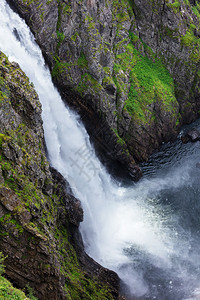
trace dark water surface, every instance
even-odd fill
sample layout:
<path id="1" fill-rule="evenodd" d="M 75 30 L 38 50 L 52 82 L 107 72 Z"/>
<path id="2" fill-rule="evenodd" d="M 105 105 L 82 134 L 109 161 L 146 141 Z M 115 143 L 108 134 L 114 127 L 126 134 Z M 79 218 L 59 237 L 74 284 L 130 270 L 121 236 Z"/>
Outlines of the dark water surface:
<path id="1" fill-rule="evenodd" d="M 142 165 L 144 176 L 140 182 L 136 184 L 131 182 L 125 184 L 113 179 L 99 161 L 91 145 L 86 131 L 78 116 L 69 110 L 62 102 L 60 96 L 53 86 L 49 71 L 46 67 L 40 50 L 25 23 L 8 7 L 5 0 L 0 0 L 0 49 L 8 55 L 10 60 L 16 61 L 27 74 L 38 92 L 43 109 L 42 115 L 44 124 L 45 139 L 51 164 L 68 180 L 76 197 L 80 199 L 84 210 L 84 221 L 81 226 L 81 231 L 87 253 L 104 266 L 116 271 L 124 283 L 123 290 L 133 299 L 156 299 L 161 300 L 198 299 L 200 284 L 200 193 L 199 181 L 200 175 L 200 169 L 196 166 L 200 161 L 200 142 L 183 145 L 179 138 L 176 143 L 163 145 L 160 151 L 152 155 L 148 163 Z M 189 127 L 195 126 L 200 129 L 200 120 Z M 87 151 L 87 159 L 82 155 Z M 95 172 L 91 167 L 95 165 Z M 80 173 L 80 168 L 85 171 Z"/>
<path id="2" fill-rule="evenodd" d="M 200 163 L 200 142 L 184 144 L 180 141 L 180 135 L 176 143 L 169 143 L 161 147 L 160 151 L 153 154 L 148 162 L 142 165 L 144 176 L 142 180 L 144 184 L 149 181 L 152 188 L 149 189 L 152 206 L 158 210 L 162 219 L 163 228 L 170 230 L 169 235 L 173 237 L 173 243 L 175 243 L 175 249 L 169 254 L 171 263 L 165 266 L 153 263 L 154 258 L 138 249 L 134 248 L 128 250 L 129 254 L 132 258 L 133 262 L 137 261 L 137 265 L 138 271 L 142 270 L 144 280 L 148 282 L 149 290 L 141 299 L 179 300 L 180 299 L 200 299 L 200 169 L 197 164 Z M 189 126 L 185 126 L 180 134 L 181 135 L 189 129 L 194 127 L 200 130 L 200 119 Z"/>

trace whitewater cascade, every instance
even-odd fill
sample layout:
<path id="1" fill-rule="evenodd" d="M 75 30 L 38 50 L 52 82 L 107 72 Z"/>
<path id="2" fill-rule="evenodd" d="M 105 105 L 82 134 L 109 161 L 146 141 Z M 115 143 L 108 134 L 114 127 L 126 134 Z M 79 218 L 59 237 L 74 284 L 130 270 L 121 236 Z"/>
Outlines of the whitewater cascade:
<path id="1" fill-rule="evenodd" d="M 17 62 L 33 83 L 42 104 L 42 114 L 45 137 L 50 162 L 69 182 L 75 196 L 81 200 L 84 212 L 84 221 L 81 225 L 81 231 L 84 241 L 86 252 L 102 265 L 116 271 L 125 284 L 127 292 L 137 296 L 144 296 L 144 299 L 168 299 L 172 300 L 187 299 L 188 294 L 195 296 L 200 270 L 200 256 L 198 250 L 198 244 L 200 240 L 200 229 L 196 229 L 198 218 L 190 226 L 190 215 L 200 210 L 197 202 L 199 193 L 198 180 L 200 173 L 194 166 L 198 160 L 198 145 L 182 146 L 180 142 L 173 146 L 168 145 L 150 161 L 148 166 L 144 165 L 144 178 L 137 184 L 131 183 L 124 185 L 111 177 L 99 161 L 90 143 L 88 135 L 78 116 L 63 103 L 59 94 L 52 83 L 50 72 L 46 66 L 40 50 L 24 21 L 10 9 L 5 0 L 0 1 L 0 49 L 8 56 L 9 60 Z M 190 211 L 190 206 L 195 209 Z"/>

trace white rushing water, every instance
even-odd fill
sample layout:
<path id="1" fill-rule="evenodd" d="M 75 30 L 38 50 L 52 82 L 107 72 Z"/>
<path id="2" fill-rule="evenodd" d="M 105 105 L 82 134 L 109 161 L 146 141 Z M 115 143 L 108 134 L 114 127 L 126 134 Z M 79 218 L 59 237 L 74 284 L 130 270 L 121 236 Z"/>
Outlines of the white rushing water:
<path id="1" fill-rule="evenodd" d="M 139 183 L 124 187 L 112 179 L 95 155 L 86 131 L 76 114 L 64 105 L 59 94 L 52 84 L 50 73 L 44 62 L 41 52 L 27 26 L 9 7 L 4 0 L 0 0 L 0 49 L 8 56 L 10 61 L 16 61 L 34 84 L 42 104 L 45 138 L 51 165 L 57 169 L 69 182 L 76 197 L 81 200 L 84 212 L 84 222 L 80 225 L 87 253 L 104 266 L 116 271 L 129 288 L 131 293 L 140 296 L 149 292 L 149 282 L 144 277 L 144 269 L 142 264 L 137 261 L 141 259 L 144 263 L 148 260 L 153 267 L 165 270 L 172 270 L 174 262 L 172 258 L 180 256 L 188 261 L 193 259 L 188 254 L 189 248 L 188 241 L 179 236 L 176 229 L 176 221 L 172 221 L 170 227 L 166 219 L 170 213 L 170 206 L 164 210 L 156 199 L 160 191 L 168 188 L 172 189 L 188 186 L 189 167 L 185 164 L 183 169 L 174 170 L 163 178 L 144 179 Z M 187 270 L 181 268 L 181 264 L 178 264 L 179 274 L 183 279 L 188 277 Z M 173 285 L 170 274 L 166 281 Z"/>

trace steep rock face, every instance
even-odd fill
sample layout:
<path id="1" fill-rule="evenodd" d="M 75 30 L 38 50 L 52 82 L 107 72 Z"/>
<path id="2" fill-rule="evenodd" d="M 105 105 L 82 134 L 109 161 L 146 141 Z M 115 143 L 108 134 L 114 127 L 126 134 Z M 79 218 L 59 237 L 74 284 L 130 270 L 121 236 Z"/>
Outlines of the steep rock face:
<path id="1" fill-rule="evenodd" d="M 0 251 L 7 257 L 5 261 L 7 277 L 19 287 L 24 288 L 28 284 L 34 289 L 36 296 L 40 299 L 116 299 L 118 296 L 119 280 L 116 274 L 100 266 L 85 254 L 81 238 L 78 229 L 79 224 L 83 219 L 83 212 L 79 201 L 70 194 L 70 189 L 61 175 L 55 170 L 50 168 L 45 154 L 41 114 L 41 107 L 36 92 L 25 75 L 16 63 L 10 63 L 4 54 L 0 52 L 0 241 Z"/>
<path id="2" fill-rule="evenodd" d="M 137 12 L 136 17 L 137 31 L 138 29 L 140 38 L 151 47 L 154 53 L 161 57 L 174 79 L 176 89 L 175 90 L 176 96 L 179 103 L 179 110 L 181 122 L 191 122 L 197 117 L 199 109 L 199 74 L 198 74 L 200 54 L 199 50 L 200 24 L 199 5 L 195 7 L 190 6 L 188 1 L 156 1 L 134 0 L 134 8 Z M 195 5 L 195 1 L 190 1 L 191 5 Z M 139 18 L 141 14 L 144 18 Z"/>
<path id="3" fill-rule="evenodd" d="M 198 69 L 200 53 L 199 48 L 199 5 L 194 1 L 181 0 L 177 1 L 165 0 L 161 1 L 133 0 L 107 1 L 91 0 L 73 1 L 39 0 L 35 1 L 9 0 L 19 13 L 24 17 L 31 28 L 50 66 L 54 80 L 68 103 L 78 108 L 86 124 L 95 144 L 106 152 L 114 159 L 126 165 L 136 180 L 142 173 L 135 166 L 134 158 L 139 161 L 148 159 L 149 154 L 163 142 L 168 141 L 176 137 L 181 124 L 193 121 L 199 114 L 199 76 Z"/>

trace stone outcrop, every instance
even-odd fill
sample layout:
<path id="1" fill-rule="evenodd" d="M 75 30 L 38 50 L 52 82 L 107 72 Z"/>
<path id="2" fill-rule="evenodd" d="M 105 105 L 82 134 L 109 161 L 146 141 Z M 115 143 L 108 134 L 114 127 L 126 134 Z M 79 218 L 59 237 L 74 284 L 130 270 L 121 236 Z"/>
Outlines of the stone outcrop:
<path id="1" fill-rule="evenodd" d="M 46 159 L 41 114 L 41 106 L 36 92 L 23 72 L 16 63 L 10 63 L 4 54 L 0 52 L 0 251 L 6 256 L 5 265 L 6 276 L 18 287 L 25 288 L 27 284 L 32 288 L 38 299 L 118 299 L 119 279 L 115 273 L 104 268 L 91 259 L 84 251 L 81 237 L 78 228 L 79 224 L 83 219 L 83 213 L 80 202 L 71 195 L 69 186 L 58 172 L 50 167 Z"/>
<path id="2" fill-rule="evenodd" d="M 181 139 L 183 143 L 194 142 L 200 141 L 200 132 L 196 129 L 194 128 L 190 130 L 185 134 L 181 137 Z"/>
<path id="3" fill-rule="evenodd" d="M 199 98 L 199 75 L 198 70 L 200 53 L 199 48 L 199 8 L 194 0 L 189 2 L 184 0 L 175 1 L 167 0 L 158 1 L 136 0 L 104 1 L 94 0 L 72 1 L 40 0 L 34 1 L 8 0 L 26 21 L 32 30 L 51 69 L 53 78 L 64 98 L 69 104 L 75 106 L 81 114 L 97 150 L 101 153 L 106 153 L 112 159 L 120 162 L 127 167 L 135 179 L 141 176 L 140 170 L 135 167 L 135 161 L 147 160 L 152 151 L 162 143 L 175 138 L 181 125 L 192 121 L 198 117 L 200 105 Z"/>

